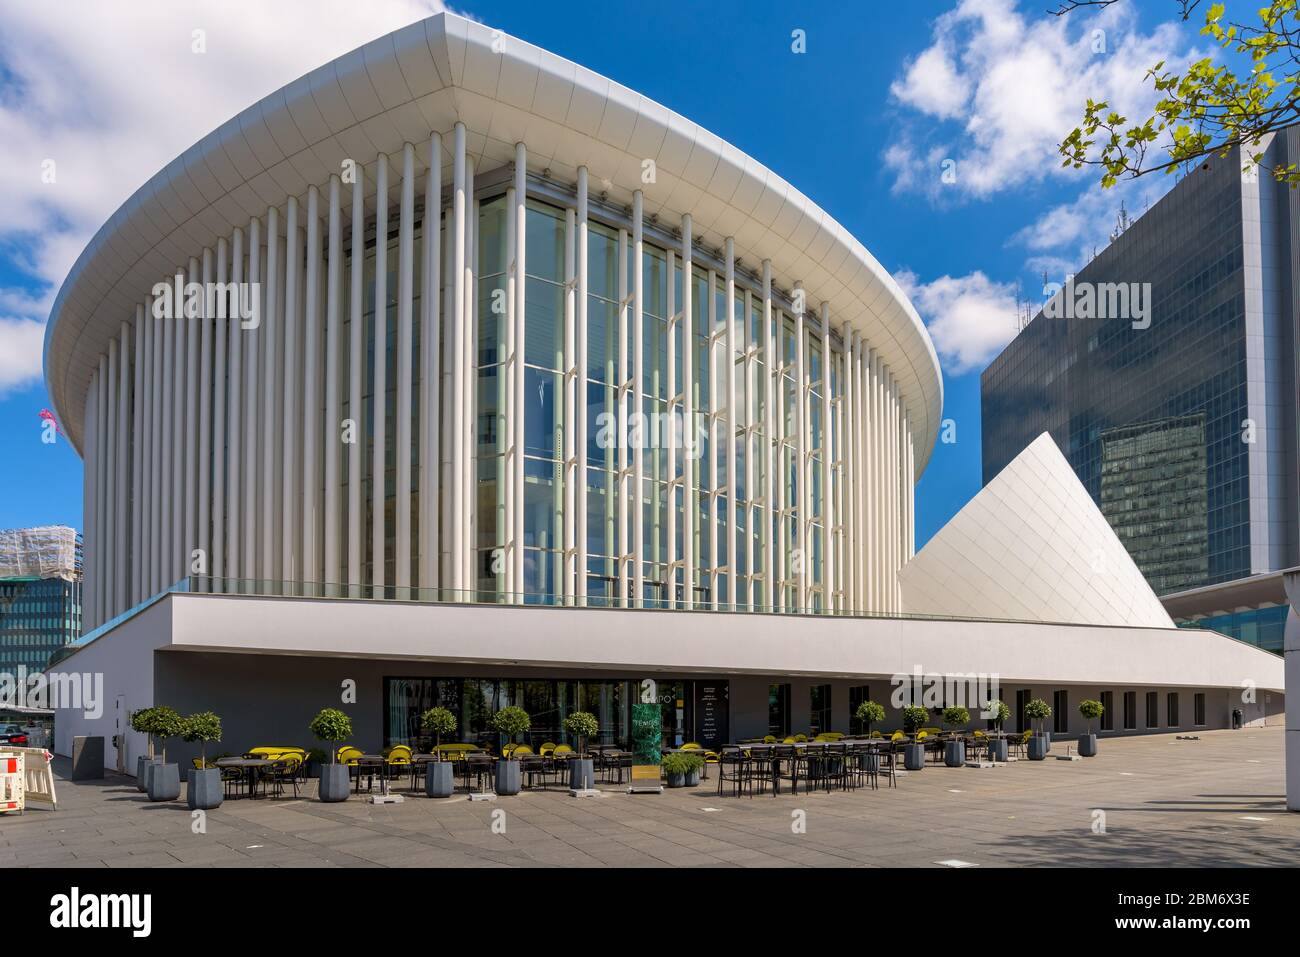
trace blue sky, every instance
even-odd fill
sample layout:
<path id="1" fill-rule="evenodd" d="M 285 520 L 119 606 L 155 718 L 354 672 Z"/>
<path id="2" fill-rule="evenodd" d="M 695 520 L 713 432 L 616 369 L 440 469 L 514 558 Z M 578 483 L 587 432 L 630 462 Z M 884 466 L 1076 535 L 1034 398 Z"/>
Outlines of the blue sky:
<path id="1" fill-rule="evenodd" d="M 938 446 L 917 491 L 917 543 L 922 544 L 980 488 L 979 373 L 1014 332 L 1017 298 L 1040 303 L 1043 273 L 1057 281 L 1105 244 L 1122 199 L 1135 214 L 1173 183 L 1153 176 L 1103 195 L 1090 175 L 1059 170 L 1054 146 L 1076 123 L 1085 95 L 1104 96 L 1134 112 L 1151 102 L 1141 75 L 1159 59 L 1182 62 L 1202 41 L 1191 26 L 1174 23 L 1176 4 L 1162 0 L 1124 0 L 1104 11 L 1051 17 L 1043 0 L 834 4 L 617 2 L 555 4 L 462 2 L 456 9 L 596 70 L 700 123 L 775 170 L 843 223 L 907 289 L 934 338 L 945 374 L 945 417 L 955 422 L 957 442 Z M 0 164 L 17 172 L 0 183 L 0 527 L 59 522 L 81 526 L 81 461 L 66 442 L 42 445 L 39 412 L 52 406 L 40 377 L 38 335 L 61 278 L 99 224 L 157 168 L 239 109 L 322 61 L 429 12 L 420 0 L 318 3 L 319 25 L 298 31 L 292 52 L 272 40 L 286 21 L 313 22 L 301 4 L 138 3 L 107 12 L 75 0 L 68 4 L 7 6 L 0 62 Z M 42 184 L 38 172 L 45 157 L 59 160 L 59 182 Z M 204 56 L 193 52 L 192 29 L 204 30 Z M 805 32 L 806 53 L 791 51 L 795 30 Z M 146 57 L 159 66 L 148 72 L 130 67 Z"/>

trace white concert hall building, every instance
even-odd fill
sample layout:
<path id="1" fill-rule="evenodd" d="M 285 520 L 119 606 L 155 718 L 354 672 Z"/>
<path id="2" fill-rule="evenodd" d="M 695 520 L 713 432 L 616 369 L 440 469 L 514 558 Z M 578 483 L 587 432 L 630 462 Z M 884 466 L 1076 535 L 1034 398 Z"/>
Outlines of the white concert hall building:
<path id="1" fill-rule="evenodd" d="M 228 748 L 307 742 L 307 720 L 353 683 L 356 737 L 370 749 L 416 738 L 418 712 L 438 702 L 457 711 L 466 741 L 487 734 L 485 715 L 508 702 L 526 707 L 538 740 L 562 740 L 561 718 L 575 708 L 597 713 L 605 739 L 623 741 L 644 679 L 655 679 L 667 739 L 716 745 L 746 737 L 852 729 L 858 701 L 890 702 L 895 674 L 996 675 L 1017 725 L 1029 696 L 1054 702 L 1058 732 L 1083 731 L 1079 699 L 1108 701 L 1107 733 L 1226 726 L 1237 709 L 1247 723 L 1275 722 L 1282 712 L 1282 659 L 1213 632 L 1176 630 L 1048 436 L 1033 444 L 914 557 L 913 491 L 940 433 L 943 380 L 928 332 L 898 285 L 862 244 L 790 183 L 712 133 L 609 78 L 449 12 L 412 24 L 320 67 L 233 117 L 153 176 L 103 226 L 67 276 L 48 322 L 44 372 L 61 424 L 85 461 L 86 637 L 54 671 L 103 674 L 108 703 L 101 718 L 60 711 L 55 748 L 68 754 L 74 734 L 104 734 L 109 763 L 131 769 L 144 741 L 125 727 L 128 712 L 153 703 L 222 714 Z"/>

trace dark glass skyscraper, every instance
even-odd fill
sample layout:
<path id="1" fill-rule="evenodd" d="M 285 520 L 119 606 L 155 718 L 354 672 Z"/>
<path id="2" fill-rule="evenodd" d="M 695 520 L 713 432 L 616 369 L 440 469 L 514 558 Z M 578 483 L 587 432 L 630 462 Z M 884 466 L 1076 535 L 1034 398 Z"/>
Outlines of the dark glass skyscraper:
<path id="1" fill-rule="evenodd" d="M 53 654 L 81 636 L 82 618 L 80 544 L 73 529 L 61 525 L 41 528 L 0 531 L 0 672 L 12 674 L 22 665 L 30 672 L 45 670 Z"/>
<path id="2" fill-rule="evenodd" d="M 1300 564 L 1300 522 L 1297 518 L 1297 318 L 1300 314 L 1300 197 L 1266 173 L 1245 174 L 1235 154 L 1210 160 L 1190 174 L 1082 269 L 1062 294 L 1097 294 L 1091 318 L 1055 307 L 1039 313 L 982 374 L 983 476 L 985 484 L 1040 433 L 1050 432 L 1158 595 Z M 1300 159 L 1300 129 L 1294 128 L 1268 142 L 1263 166 Z M 1131 306 L 1145 289 L 1145 315 L 1127 309 L 1115 290 L 1128 291 Z"/>

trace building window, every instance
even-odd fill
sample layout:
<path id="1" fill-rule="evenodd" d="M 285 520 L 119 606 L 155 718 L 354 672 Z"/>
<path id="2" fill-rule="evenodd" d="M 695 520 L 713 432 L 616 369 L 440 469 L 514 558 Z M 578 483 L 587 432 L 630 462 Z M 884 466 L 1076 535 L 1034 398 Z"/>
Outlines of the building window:
<path id="1" fill-rule="evenodd" d="M 1196 726 L 1203 726 L 1206 724 L 1205 693 L 1196 693 L 1194 696 L 1194 722 Z"/>
<path id="2" fill-rule="evenodd" d="M 849 687 L 849 712 L 850 734 L 859 735 L 867 733 L 866 723 L 856 717 L 857 710 L 862 703 L 870 700 L 869 685 Z"/>
<path id="3" fill-rule="evenodd" d="M 1102 731 L 1114 731 L 1114 696 L 1113 691 L 1102 691 L 1100 697 L 1101 703 L 1103 707 L 1103 713 L 1101 717 L 1100 723 Z"/>
<path id="4" fill-rule="evenodd" d="M 1180 723 L 1179 714 L 1179 697 L 1177 692 L 1169 692 L 1167 695 L 1167 723 L 1168 727 L 1174 728 L 1178 727 Z"/>
<path id="5" fill-rule="evenodd" d="M 1123 700 L 1124 704 L 1123 726 L 1125 730 L 1132 730 L 1136 729 L 1136 692 L 1124 692 Z"/>
<path id="6" fill-rule="evenodd" d="M 1028 727 L 1027 719 L 1025 715 L 1025 708 L 1031 697 L 1031 689 L 1021 689 L 1016 692 L 1016 704 L 1015 709 L 1016 729 L 1020 731 L 1025 731 Z"/>
<path id="7" fill-rule="evenodd" d="M 1146 694 L 1146 728 L 1158 728 L 1158 693 L 1153 691 Z"/>
<path id="8" fill-rule="evenodd" d="M 1054 692 L 1053 709 L 1053 733 L 1067 733 L 1069 721 L 1068 707 L 1069 709 L 1068 694 L 1067 690 L 1058 690 Z"/>
<path id="9" fill-rule="evenodd" d="M 769 714 L 768 734 L 772 735 L 779 739 L 783 739 L 790 734 L 790 728 L 789 707 L 791 686 L 787 684 L 769 684 L 769 698 L 768 702 Z"/>
<path id="10" fill-rule="evenodd" d="M 820 733 L 833 730 L 831 726 L 832 715 L 831 706 L 831 685 L 827 684 L 811 685 L 810 694 L 810 738 Z"/>

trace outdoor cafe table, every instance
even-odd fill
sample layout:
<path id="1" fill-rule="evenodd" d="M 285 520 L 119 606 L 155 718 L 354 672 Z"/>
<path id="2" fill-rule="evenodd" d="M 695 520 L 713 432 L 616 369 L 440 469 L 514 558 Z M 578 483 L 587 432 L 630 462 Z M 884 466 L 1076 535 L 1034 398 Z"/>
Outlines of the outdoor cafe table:
<path id="1" fill-rule="evenodd" d="M 381 754 L 362 754 L 355 759 L 355 765 L 358 769 L 355 793 L 360 793 L 360 782 L 363 770 L 365 771 L 368 779 L 368 790 L 373 788 L 373 776 L 377 769 L 381 782 L 381 794 L 388 795 L 388 766 L 387 759 Z"/>
<path id="2" fill-rule="evenodd" d="M 248 794 L 251 799 L 256 799 L 256 777 L 258 772 L 271 767 L 275 763 L 268 759 L 238 758 L 220 758 L 213 763 L 219 768 L 232 768 L 247 772 L 248 784 Z"/>
<path id="3" fill-rule="evenodd" d="M 742 751 L 759 752 L 770 752 L 761 759 L 770 761 L 770 769 L 774 796 L 780 793 L 780 759 L 773 753 L 777 747 L 787 747 L 807 750 L 811 744 L 813 750 L 823 749 L 826 744 L 839 745 L 866 745 L 875 750 L 880 750 L 892 744 L 888 739 L 879 738 L 877 739 L 843 739 L 838 742 L 797 742 L 793 744 L 785 744 L 765 743 L 733 746 Z"/>

